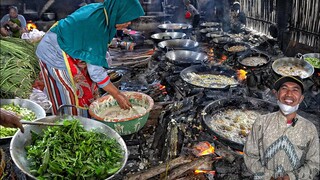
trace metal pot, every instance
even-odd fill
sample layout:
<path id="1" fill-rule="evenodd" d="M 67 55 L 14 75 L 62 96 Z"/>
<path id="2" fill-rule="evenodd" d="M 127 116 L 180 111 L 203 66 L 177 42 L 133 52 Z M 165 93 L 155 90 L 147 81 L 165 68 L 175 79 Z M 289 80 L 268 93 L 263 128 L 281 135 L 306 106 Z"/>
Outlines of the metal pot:
<path id="1" fill-rule="evenodd" d="M 199 43 L 195 41 L 187 39 L 176 39 L 174 40 L 169 40 L 163 41 L 159 43 L 158 42 L 158 47 L 162 50 L 166 52 L 170 50 L 187 50 L 196 49 L 199 45 Z"/>
<path id="2" fill-rule="evenodd" d="M 162 41 L 166 40 L 175 39 L 184 39 L 186 36 L 186 34 L 181 32 L 167 32 L 163 33 L 159 33 L 151 35 L 152 40 L 157 44 Z"/>
<path id="3" fill-rule="evenodd" d="M 181 65 L 185 65 L 185 64 L 189 65 L 194 64 L 198 64 L 203 62 L 208 61 L 208 56 L 204 53 L 191 51 L 185 50 L 178 50 L 174 51 L 170 51 L 165 54 L 166 59 L 172 63 L 174 64 Z"/>
<path id="4" fill-rule="evenodd" d="M 225 45 L 225 44 L 234 42 L 234 39 L 229 37 L 215 37 L 217 38 L 212 38 L 212 42 L 219 45 Z"/>
<path id="5" fill-rule="evenodd" d="M 10 152 L 12 159 L 15 164 L 20 170 L 31 178 L 36 179 L 30 172 L 29 166 L 31 162 L 28 161 L 27 158 L 25 147 L 30 144 L 32 140 L 32 136 L 31 131 L 35 132 L 39 134 L 44 133 L 41 131 L 49 126 L 38 125 L 36 126 L 32 125 L 24 126 L 25 132 L 23 133 L 19 130 L 12 139 L 10 146 Z M 95 120 L 78 116 L 49 116 L 44 118 L 38 119 L 34 122 L 43 122 L 54 123 L 64 119 L 68 119 L 72 120 L 74 119 L 78 119 L 86 130 L 90 130 L 94 129 L 99 132 L 106 134 L 109 137 L 116 140 L 120 145 L 120 146 L 123 151 L 123 159 L 121 168 L 117 172 L 111 176 L 106 179 L 111 179 L 123 169 L 127 161 L 128 157 L 128 151 L 126 145 L 124 141 L 118 133 L 103 123 Z"/>
<path id="6" fill-rule="evenodd" d="M 289 76 L 287 75 L 295 76 L 299 76 L 303 79 L 310 77 L 314 72 L 314 69 L 312 65 L 305 61 L 301 59 L 290 57 L 285 57 L 276 60 L 273 62 L 272 67 L 273 71 L 282 76 Z M 281 68 L 287 68 L 291 70 L 285 72 L 278 69 Z M 292 69 L 296 67 L 300 71 L 292 70 Z M 303 71 L 303 74 L 298 72 Z"/>
<path id="7" fill-rule="evenodd" d="M 262 114 L 265 114 L 277 111 L 279 109 L 277 105 L 273 103 L 266 101 L 258 99 L 247 97 L 245 98 L 241 97 L 238 97 L 234 98 L 227 98 L 214 101 L 210 103 L 203 109 L 201 114 L 202 120 L 203 125 L 208 132 L 213 135 L 217 137 L 219 141 L 226 145 L 238 150 L 243 151 L 244 144 L 236 142 L 222 135 L 222 133 L 214 130 L 210 125 L 215 123 L 213 118 L 212 118 L 215 114 L 219 113 L 228 109 L 236 109 L 251 110 L 255 110 Z"/>
<path id="8" fill-rule="evenodd" d="M 42 18 L 44 21 L 50 21 L 55 20 L 55 13 L 43 13 Z"/>
<path id="9" fill-rule="evenodd" d="M 314 67 L 315 71 L 319 72 L 320 71 L 320 67 L 318 66 L 313 65 L 310 61 L 309 61 L 304 58 L 317 58 L 319 61 L 320 64 L 320 53 L 308 53 L 303 55 L 299 53 L 297 55 L 298 58 L 306 60 L 308 62 Z"/>
<path id="10" fill-rule="evenodd" d="M 158 25 L 158 28 L 164 32 L 169 30 L 173 31 L 184 32 L 192 28 L 192 25 L 188 24 L 180 23 L 164 23 L 166 24 L 162 24 Z"/>

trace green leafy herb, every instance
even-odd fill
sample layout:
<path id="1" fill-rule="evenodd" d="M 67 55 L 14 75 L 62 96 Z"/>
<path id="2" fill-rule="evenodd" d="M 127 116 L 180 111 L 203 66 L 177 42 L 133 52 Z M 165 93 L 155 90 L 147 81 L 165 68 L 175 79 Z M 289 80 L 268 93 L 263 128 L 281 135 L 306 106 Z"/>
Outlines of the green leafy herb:
<path id="1" fill-rule="evenodd" d="M 32 141 L 31 145 L 26 147 L 27 153 L 27 157 L 30 163 L 30 167 L 31 173 L 39 179 L 104 179 L 113 174 L 121 168 L 123 157 L 123 151 L 122 151 L 119 143 L 115 140 L 102 133 L 94 131 L 86 131 L 78 120 L 64 120 L 63 126 L 57 126 L 49 127 L 43 131 L 43 134 L 37 134 L 32 131 Z"/>
<path id="2" fill-rule="evenodd" d="M 315 58 L 308 57 L 304 58 L 307 62 L 309 62 L 312 66 L 316 68 L 320 68 L 320 59 L 319 58 Z"/>
<path id="3" fill-rule="evenodd" d="M 26 108 L 23 108 L 18 105 L 14 105 L 14 103 L 10 104 L 7 104 L 0 107 L 6 110 L 10 111 L 16 114 L 21 117 L 21 119 L 29 121 L 35 120 L 36 118 L 36 114 L 32 111 Z M 0 138 L 9 137 L 14 135 L 17 130 L 16 128 L 8 128 L 0 126 Z"/>

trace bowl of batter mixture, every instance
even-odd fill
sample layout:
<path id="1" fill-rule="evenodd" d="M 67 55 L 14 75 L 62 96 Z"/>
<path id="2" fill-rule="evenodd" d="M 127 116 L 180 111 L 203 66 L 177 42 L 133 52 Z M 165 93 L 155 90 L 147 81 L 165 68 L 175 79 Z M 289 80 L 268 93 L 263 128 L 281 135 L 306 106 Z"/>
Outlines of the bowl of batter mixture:
<path id="1" fill-rule="evenodd" d="M 111 95 L 107 95 L 100 98 L 91 103 L 89 107 L 89 113 L 94 119 L 102 121 L 121 135 L 127 135 L 132 134 L 140 130 L 145 124 L 148 119 L 151 110 L 154 104 L 153 99 L 149 96 L 143 93 L 137 92 L 131 92 L 123 92 L 129 99 L 130 103 L 132 104 L 132 108 L 128 110 L 121 109 L 117 102 Z"/>

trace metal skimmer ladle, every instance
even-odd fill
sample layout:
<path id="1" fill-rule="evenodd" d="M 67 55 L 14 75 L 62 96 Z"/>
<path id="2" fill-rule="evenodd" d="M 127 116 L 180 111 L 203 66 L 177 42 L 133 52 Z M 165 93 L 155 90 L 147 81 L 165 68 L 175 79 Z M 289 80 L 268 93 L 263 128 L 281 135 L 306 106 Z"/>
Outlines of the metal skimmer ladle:
<path id="1" fill-rule="evenodd" d="M 59 124 L 44 122 L 37 122 L 27 121 L 21 120 L 20 122 L 23 124 L 33 125 L 37 125 L 52 126 L 63 126 L 63 124 Z"/>

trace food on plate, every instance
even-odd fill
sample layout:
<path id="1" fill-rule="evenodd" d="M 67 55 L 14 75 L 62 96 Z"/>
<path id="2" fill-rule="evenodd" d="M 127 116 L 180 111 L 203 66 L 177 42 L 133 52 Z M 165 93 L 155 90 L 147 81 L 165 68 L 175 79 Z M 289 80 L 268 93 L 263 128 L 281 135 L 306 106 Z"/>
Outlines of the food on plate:
<path id="1" fill-rule="evenodd" d="M 250 131 L 252 127 L 252 125 L 256 119 L 261 113 L 257 111 L 253 110 L 233 109 L 227 109 L 229 110 L 222 111 L 214 115 L 213 115 L 212 119 L 209 124 L 209 127 L 214 131 L 220 135 L 228 139 L 241 144 L 244 144 L 247 136 Z"/>
<path id="2" fill-rule="evenodd" d="M 212 88 L 221 88 L 225 87 L 229 85 L 233 86 L 238 84 L 237 80 L 232 77 L 230 77 L 223 75 L 205 74 L 197 74 L 193 72 L 189 73 L 187 73 L 187 75 L 190 79 L 190 82 L 191 84 L 203 87 Z"/>
<path id="3" fill-rule="evenodd" d="M 35 120 L 37 118 L 34 112 L 26 108 L 23 108 L 18 105 L 14 105 L 13 103 L 11 104 L 7 104 L 0 107 L 6 110 L 14 113 L 18 116 L 22 118 L 21 119 L 29 121 Z M 13 136 L 18 129 L 14 128 L 9 128 L 1 126 L 0 127 L 0 138 L 8 137 Z"/>
<path id="4" fill-rule="evenodd" d="M 105 179 L 115 173 L 121 168 L 123 159 L 123 152 L 119 143 L 114 139 L 109 138 L 106 134 L 94 130 L 86 131 L 78 119 L 70 120 L 67 119 L 63 121 L 63 126 L 53 126 L 43 130 L 41 134 L 38 134 L 32 131 L 32 141 L 30 145 L 26 146 L 27 157 L 30 167 L 30 173 L 39 179 Z"/>
<path id="5" fill-rule="evenodd" d="M 316 68 L 320 68 L 320 59 L 319 58 L 311 57 L 307 57 L 303 59 L 308 62 L 312 65 L 312 66 Z"/>
<path id="6" fill-rule="evenodd" d="M 266 58 L 262 57 L 248 57 L 244 59 L 240 62 L 244 65 L 249 66 L 259 66 L 267 63 L 267 62 Z"/>
<path id="7" fill-rule="evenodd" d="M 302 66 L 298 64 L 286 64 L 288 65 L 283 65 L 276 68 L 278 69 L 276 69 L 278 73 L 284 76 L 290 76 L 288 75 L 295 76 L 300 76 L 302 78 L 307 78 L 309 75 L 306 69 Z"/>
<path id="8" fill-rule="evenodd" d="M 236 46 L 232 46 L 227 49 L 229 52 L 239 52 L 247 50 L 247 47 L 240 45 L 234 45 Z"/>

